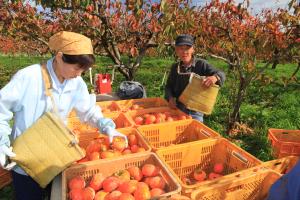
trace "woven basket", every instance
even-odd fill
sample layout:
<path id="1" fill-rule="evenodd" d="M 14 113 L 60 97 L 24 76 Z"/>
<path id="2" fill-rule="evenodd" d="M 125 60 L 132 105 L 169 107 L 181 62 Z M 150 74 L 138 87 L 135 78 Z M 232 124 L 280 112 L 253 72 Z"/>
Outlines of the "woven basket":
<path id="1" fill-rule="evenodd" d="M 74 140 L 74 136 L 68 128 L 53 114 L 47 112 L 39 119 L 21 135 L 17 137 L 13 144 L 14 153 L 16 153 L 16 157 L 10 159 L 14 161 L 42 187 L 46 187 L 49 182 L 57 175 L 74 162 L 84 157 L 85 156 L 81 149 Z"/>
<path id="2" fill-rule="evenodd" d="M 201 112 L 207 115 L 211 114 L 213 110 L 215 104 L 219 89 L 219 85 L 214 85 L 210 87 L 204 87 L 203 82 L 204 78 L 196 74 L 192 73 L 190 76 L 190 81 L 189 83 L 179 98 L 179 101 L 185 105 L 188 109 Z"/>

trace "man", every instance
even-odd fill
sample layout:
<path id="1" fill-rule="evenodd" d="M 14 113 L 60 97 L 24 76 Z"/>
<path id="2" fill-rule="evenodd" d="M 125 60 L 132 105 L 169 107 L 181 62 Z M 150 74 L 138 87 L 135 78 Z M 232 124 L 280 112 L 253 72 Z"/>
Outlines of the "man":
<path id="1" fill-rule="evenodd" d="M 168 101 L 171 108 L 178 108 L 184 112 L 188 114 L 198 121 L 203 122 L 203 113 L 187 109 L 178 99 L 188 84 L 189 82 L 190 75 L 180 73 L 194 73 L 206 77 L 203 83 L 205 87 L 209 87 L 215 84 L 222 85 L 225 80 L 225 76 L 224 72 L 216 69 L 204 60 L 200 59 L 194 57 L 194 40 L 193 36 L 186 34 L 182 34 L 177 37 L 175 43 L 175 51 L 177 56 L 179 57 L 180 61 L 172 65 L 165 89 L 165 97 Z"/>

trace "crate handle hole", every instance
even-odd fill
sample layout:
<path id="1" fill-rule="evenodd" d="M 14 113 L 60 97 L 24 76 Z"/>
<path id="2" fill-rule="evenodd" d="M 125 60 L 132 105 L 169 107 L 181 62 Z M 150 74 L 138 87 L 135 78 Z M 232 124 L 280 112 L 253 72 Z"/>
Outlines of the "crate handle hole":
<path id="1" fill-rule="evenodd" d="M 211 137 L 211 134 L 206 131 L 202 129 L 201 130 L 200 132 L 207 137 Z"/>
<path id="2" fill-rule="evenodd" d="M 239 153 L 234 151 L 232 153 L 233 157 L 234 156 L 240 160 L 241 161 L 245 163 L 249 163 L 248 162 L 247 158 L 246 158 Z"/>
<path id="3" fill-rule="evenodd" d="M 243 189 L 243 185 L 239 185 L 237 186 L 236 186 L 226 189 L 226 192 L 233 192 L 237 190 L 242 190 Z"/>
<path id="4" fill-rule="evenodd" d="M 278 162 L 274 163 L 274 166 L 281 165 L 283 163 L 281 162 Z"/>

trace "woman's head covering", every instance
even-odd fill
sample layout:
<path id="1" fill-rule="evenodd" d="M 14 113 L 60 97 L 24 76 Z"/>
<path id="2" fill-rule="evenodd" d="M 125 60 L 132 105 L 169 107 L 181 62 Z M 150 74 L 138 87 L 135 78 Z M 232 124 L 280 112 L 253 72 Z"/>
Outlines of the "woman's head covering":
<path id="1" fill-rule="evenodd" d="M 93 49 L 91 40 L 87 37 L 83 35 L 73 32 L 62 31 L 53 35 L 49 40 L 49 45 L 50 49 L 56 53 L 59 52 L 70 55 L 76 55 L 93 54 Z"/>

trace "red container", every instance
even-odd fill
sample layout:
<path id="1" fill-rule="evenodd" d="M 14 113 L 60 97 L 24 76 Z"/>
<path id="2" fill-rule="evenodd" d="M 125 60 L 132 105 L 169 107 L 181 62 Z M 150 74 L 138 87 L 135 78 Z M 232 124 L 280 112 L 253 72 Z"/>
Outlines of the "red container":
<path id="1" fill-rule="evenodd" d="M 11 172 L 1 168 L 0 166 L 0 189 L 2 189 L 2 188 L 10 183 L 11 183 L 12 179 L 11 176 Z"/>
<path id="2" fill-rule="evenodd" d="M 111 75 L 109 74 L 96 74 L 95 76 L 95 80 L 96 92 L 99 94 L 103 94 L 110 93 L 112 92 L 111 83 Z"/>
<path id="3" fill-rule="evenodd" d="M 273 155 L 277 158 L 281 158 L 287 156 L 300 156 L 300 130 L 295 130 L 275 129 L 272 128 L 268 130 L 268 137 L 271 142 L 271 143 L 273 150 Z"/>

